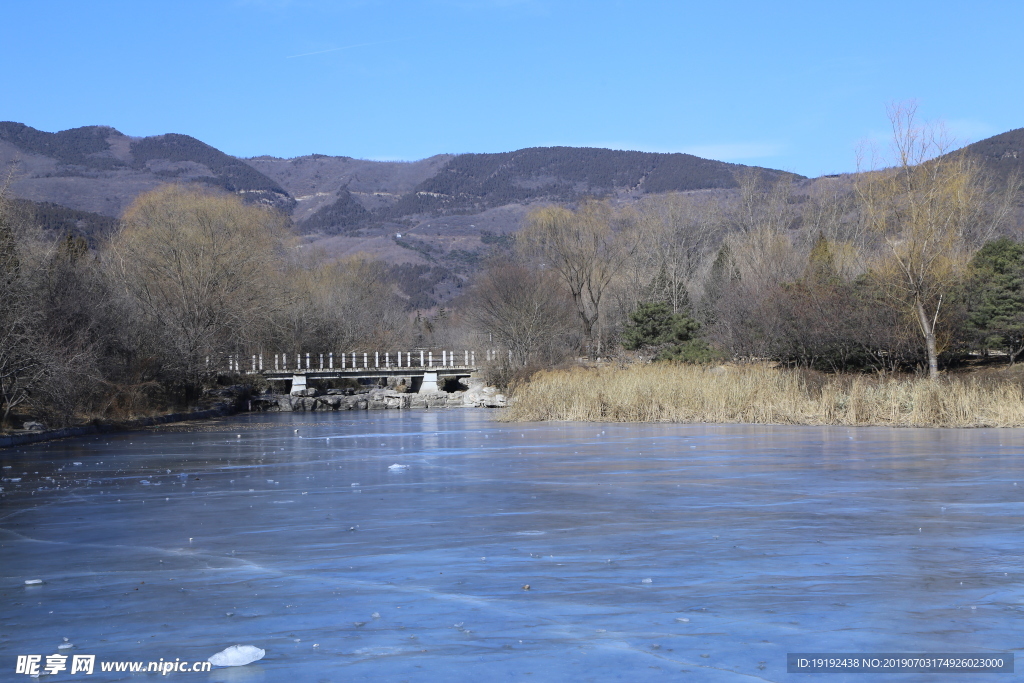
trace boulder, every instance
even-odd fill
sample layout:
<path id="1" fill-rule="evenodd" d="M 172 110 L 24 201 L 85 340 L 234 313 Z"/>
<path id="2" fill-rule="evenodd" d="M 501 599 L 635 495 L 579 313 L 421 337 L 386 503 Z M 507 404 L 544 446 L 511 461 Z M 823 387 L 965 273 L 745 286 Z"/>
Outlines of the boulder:
<path id="1" fill-rule="evenodd" d="M 469 380 L 469 389 L 462 396 L 462 405 L 469 407 L 486 407 L 490 408 L 503 407 L 507 404 L 506 398 L 497 388 L 485 385 L 481 379 L 475 378 Z"/>

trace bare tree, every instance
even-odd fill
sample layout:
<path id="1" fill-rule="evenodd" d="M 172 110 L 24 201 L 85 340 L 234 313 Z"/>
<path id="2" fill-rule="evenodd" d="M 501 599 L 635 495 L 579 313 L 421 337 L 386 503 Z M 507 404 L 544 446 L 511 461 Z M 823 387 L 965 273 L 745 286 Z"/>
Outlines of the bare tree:
<path id="1" fill-rule="evenodd" d="M 357 256 L 341 260 L 334 260 L 315 254 L 289 264 L 286 277 L 287 285 L 281 293 L 289 299 L 276 318 L 283 321 L 277 343 L 307 349 L 342 352 L 356 348 L 399 349 L 409 340 L 409 318 L 403 302 L 394 292 L 382 263 Z"/>
<path id="2" fill-rule="evenodd" d="M 582 203 L 575 211 L 555 205 L 537 209 L 528 214 L 520 242 L 526 250 L 541 259 L 558 273 L 571 296 L 582 324 L 585 345 L 589 347 L 593 345 L 602 310 L 602 298 L 620 266 L 636 247 L 635 237 L 613 229 L 614 215 L 609 203 L 590 200 Z M 600 353 L 600 339 L 594 349 Z"/>
<path id="3" fill-rule="evenodd" d="M 267 209 L 243 205 L 238 198 L 170 185 L 138 197 L 125 214 L 121 228 L 111 241 L 106 256 L 120 285 L 136 305 L 143 320 L 151 327 L 165 369 L 193 387 L 207 371 L 205 359 L 243 351 L 255 344 L 262 329 L 270 323 L 280 286 L 282 217 Z"/>
<path id="4" fill-rule="evenodd" d="M 522 262 L 493 262 L 480 276 L 469 295 L 468 316 L 471 323 L 480 333 L 485 333 L 510 351 L 513 364 L 517 367 L 525 367 L 532 364 L 557 362 L 568 346 L 565 342 L 571 328 L 572 304 L 564 294 L 554 271 L 524 264 Z"/>
<path id="5" fill-rule="evenodd" d="M 32 305 L 30 287 L 22 251 L 16 234 L 12 209 L 7 196 L 7 190 L 11 177 L 10 173 L 0 189 L 0 395 L 3 411 L 0 415 L 0 427 L 7 424 L 12 411 L 29 399 L 33 391 L 45 378 L 48 368 L 38 334 L 39 311 Z"/>
<path id="6" fill-rule="evenodd" d="M 971 255 L 992 232 L 1008 211 L 1009 203 L 993 213 L 989 209 L 989 196 L 977 162 L 963 153 L 947 153 L 951 145 L 940 127 L 918 125 L 915 104 L 905 103 L 889 107 L 895 165 L 890 168 L 865 174 L 857 185 L 858 198 L 867 224 L 884 240 L 885 248 L 874 264 L 873 273 L 889 296 L 914 315 L 925 344 L 930 378 L 938 377 L 938 358 L 937 329 L 942 322 L 943 305 L 963 278 Z"/>
<path id="7" fill-rule="evenodd" d="M 640 264 L 647 282 L 638 283 L 637 293 L 650 300 L 660 300 L 669 304 L 673 314 L 684 313 L 690 298 L 689 293 L 696 283 L 700 270 L 721 239 L 723 218 L 720 203 L 709 197 L 675 193 L 667 195 L 644 198 L 638 207 L 639 245 L 632 260 Z"/>

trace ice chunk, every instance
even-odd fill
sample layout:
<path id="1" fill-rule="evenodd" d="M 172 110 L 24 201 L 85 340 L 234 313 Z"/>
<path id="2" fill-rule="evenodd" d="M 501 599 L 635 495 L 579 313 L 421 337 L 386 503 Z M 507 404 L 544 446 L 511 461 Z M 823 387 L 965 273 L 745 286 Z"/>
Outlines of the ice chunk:
<path id="1" fill-rule="evenodd" d="M 261 659 L 265 656 L 265 650 L 251 645 L 234 645 L 219 652 L 210 657 L 208 661 L 217 666 L 240 666 L 248 664 Z"/>
<path id="2" fill-rule="evenodd" d="M 674 620 L 677 622 L 683 623 L 687 623 L 690 621 L 689 618 L 682 617 L 678 617 Z"/>
<path id="3" fill-rule="evenodd" d="M 74 460 L 73 465 L 79 466 L 83 464 L 83 463 L 79 461 L 75 461 Z"/>
<path id="4" fill-rule="evenodd" d="M 650 578 L 646 578 L 642 579 L 641 583 L 647 584 L 651 584 L 652 583 L 652 579 Z"/>
<path id="5" fill-rule="evenodd" d="M 403 470 L 407 468 L 407 465 L 406 465 L 395 463 L 388 467 L 389 470 L 394 471 L 399 471 Z"/>
<path id="6" fill-rule="evenodd" d="M 144 479 L 140 481 L 140 484 L 145 485 L 149 485 L 152 483 L 149 481 Z"/>
<path id="7" fill-rule="evenodd" d="M 43 584 L 43 580 L 39 579 L 33 579 L 31 580 L 25 580 L 25 585 L 36 585 Z"/>
<path id="8" fill-rule="evenodd" d="M 74 647 L 73 643 L 67 642 L 66 642 L 59 645 L 58 644 L 58 649 L 69 649 Z"/>

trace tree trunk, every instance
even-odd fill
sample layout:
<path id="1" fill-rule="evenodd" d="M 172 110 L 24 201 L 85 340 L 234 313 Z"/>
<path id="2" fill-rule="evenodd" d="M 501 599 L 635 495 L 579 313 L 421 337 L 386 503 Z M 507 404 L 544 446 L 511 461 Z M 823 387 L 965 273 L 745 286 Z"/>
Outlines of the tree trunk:
<path id="1" fill-rule="evenodd" d="M 916 301 L 916 307 L 923 335 L 925 340 L 928 359 L 929 379 L 933 380 L 938 379 L 937 352 L 937 348 L 934 325 L 934 321 L 929 321 L 928 316 L 921 301 Z"/>

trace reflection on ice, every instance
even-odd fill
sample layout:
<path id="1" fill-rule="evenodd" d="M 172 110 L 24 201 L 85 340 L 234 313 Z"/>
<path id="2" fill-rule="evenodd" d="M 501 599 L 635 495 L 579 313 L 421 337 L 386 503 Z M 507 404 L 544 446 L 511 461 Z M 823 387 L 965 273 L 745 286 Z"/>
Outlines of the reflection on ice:
<path id="1" fill-rule="evenodd" d="M 214 648 L 245 642 L 266 653 L 260 660 L 196 677 L 206 681 L 433 680 L 679 680 L 681 671 L 700 681 L 785 680 L 786 651 L 993 652 L 1020 649 L 1021 586 L 1022 436 L 1021 430 L 911 430 L 699 425 L 501 425 L 484 412 L 244 416 L 191 434 L 172 430 L 54 443 L 2 452 L 0 635 L 6 654 L 50 654 L 61 640 L 102 660 L 206 660 Z M 124 680 L 98 671 L 90 680 Z"/>

